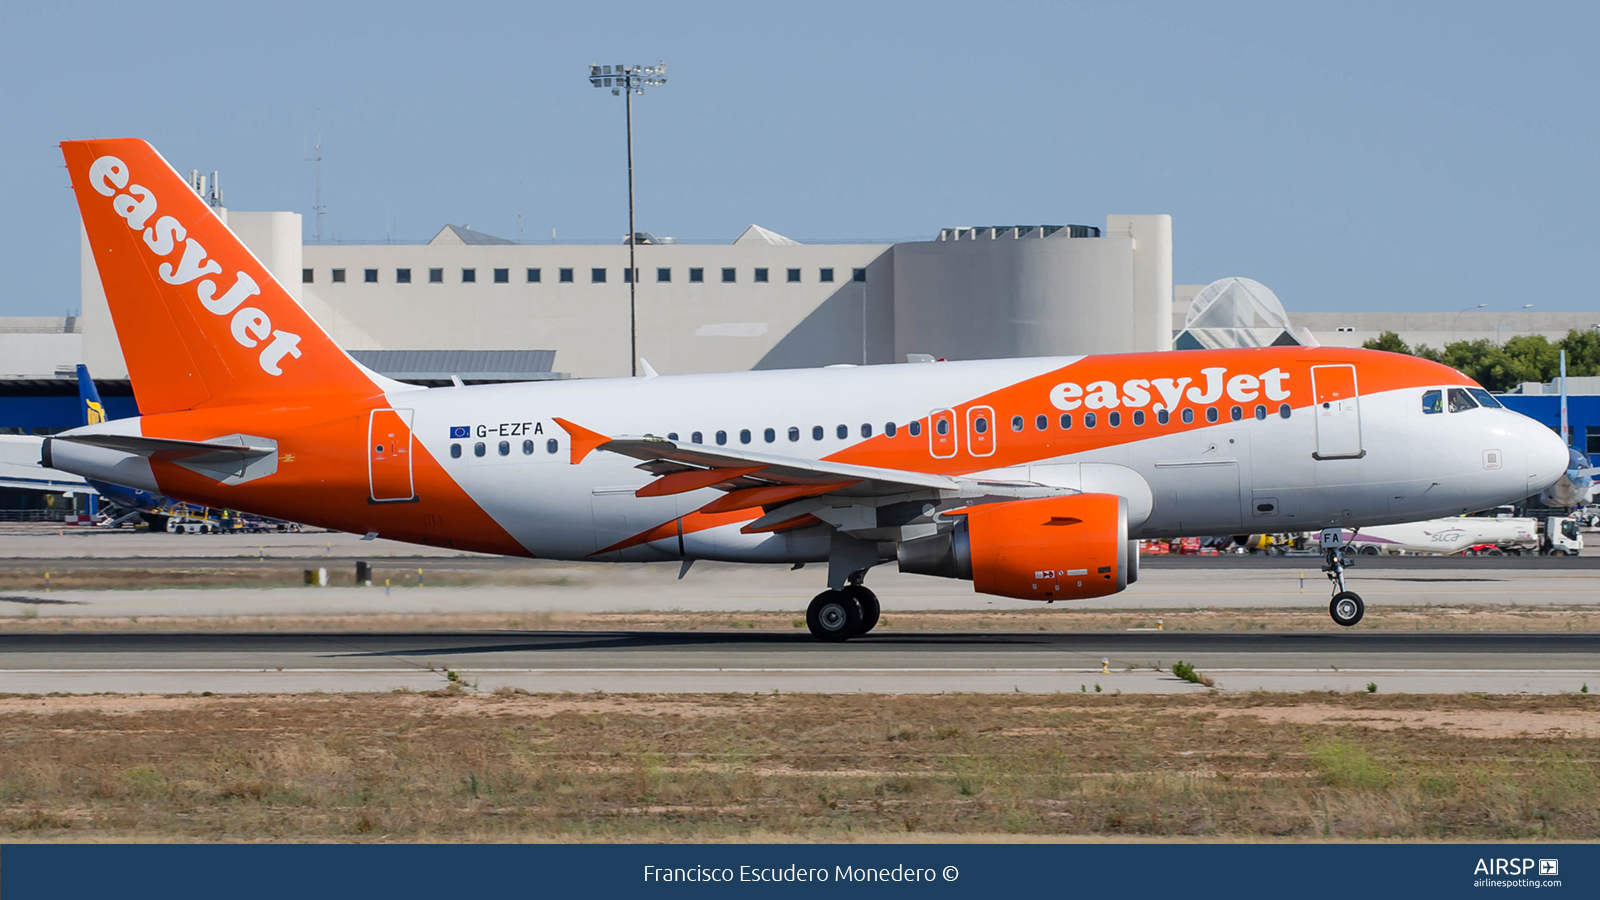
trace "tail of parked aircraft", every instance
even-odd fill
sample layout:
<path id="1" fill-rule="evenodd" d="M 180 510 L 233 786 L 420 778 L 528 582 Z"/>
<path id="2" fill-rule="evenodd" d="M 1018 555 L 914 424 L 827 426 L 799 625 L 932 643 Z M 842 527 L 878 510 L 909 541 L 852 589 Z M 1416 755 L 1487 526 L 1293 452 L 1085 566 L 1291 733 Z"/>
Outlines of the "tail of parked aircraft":
<path id="1" fill-rule="evenodd" d="M 344 393 L 371 394 L 401 386 L 364 370 L 336 344 L 164 159 L 143 139 L 64 141 L 61 146 L 141 413 L 146 415 L 204 407 L 254 402 L 285 394 Z"/>
<path id="2" fill-rule="evenodd" d="M 94 425 L 108 421 L 103 404 L 86 365 L 80 363 L 76 367 L 76 371 L 79 388 L 80 404 L 81 425 Z"/>

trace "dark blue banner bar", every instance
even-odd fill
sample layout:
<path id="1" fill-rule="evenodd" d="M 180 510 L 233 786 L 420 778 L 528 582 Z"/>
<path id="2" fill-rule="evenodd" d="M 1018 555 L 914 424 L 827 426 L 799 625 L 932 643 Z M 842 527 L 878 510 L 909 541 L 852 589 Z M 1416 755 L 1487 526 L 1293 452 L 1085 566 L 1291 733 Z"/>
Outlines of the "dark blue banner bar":
<path id="1" fill-rule="evenodd" d="M 374 897 L 549 896 L 552 892 L 605 897 L 867 896 L 989 897 L 1023 891 L 1030 897 L 1126 898 L 1281 897 L 1353 900 L 1387 897 L 1521 896 L 1554 890 L 1556 897 L 1595 897 L 1600 890 L 1600 845 L 1125 844 L 1025 845 L 806 845 L 419 845 L 8 845 L 0 849 L 0 887 L 6 900 L 61 900 L 65 898 L 160 898 L 164 900 L 274 898 L 357 900 Z"/>

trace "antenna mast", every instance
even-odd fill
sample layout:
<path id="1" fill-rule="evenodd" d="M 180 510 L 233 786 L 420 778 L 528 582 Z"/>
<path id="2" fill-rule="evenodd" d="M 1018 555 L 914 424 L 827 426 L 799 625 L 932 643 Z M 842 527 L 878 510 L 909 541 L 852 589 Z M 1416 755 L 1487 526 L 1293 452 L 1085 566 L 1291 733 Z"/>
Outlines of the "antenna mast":
<path id="1" fill-rule="evenodd" d="M 307 159 L 316 163 L 316 181 L 314 205 L 314 211 L 316 215 L 316 228 L 315 235 L 316 243 L 322 243 L 323 227 L 323 220 L 325 212 L 325 206 L 322 199 L 321 168 L 322 161 L 321 144 L 321 136 L 319 132 L 315 147 L 315 156 Z"/>

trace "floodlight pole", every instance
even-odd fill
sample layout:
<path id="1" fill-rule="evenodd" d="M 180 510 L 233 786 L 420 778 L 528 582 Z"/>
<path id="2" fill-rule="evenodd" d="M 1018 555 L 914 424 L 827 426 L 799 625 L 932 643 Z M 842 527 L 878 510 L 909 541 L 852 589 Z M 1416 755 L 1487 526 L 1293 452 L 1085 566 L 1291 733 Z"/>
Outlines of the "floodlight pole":
<path id="1" fill-rule="evenodd" d="M 628 267 L 625 277 L 629 285 L 630 351 L 630 374 L 637 378 L 638 366 L 636 304 L 636 288 L 638 277 L 635 248 L 636 238 L 634 173 L 631 116 L 631 101 L 634 93 L 641 93 L 646 86 L 660 86 L 665 84 L 665 65 L 663 61 L 654 67 L 640 66 L 604 66 L 590 65 L 589 79 L 594 87 L 611 87 L 613 95 L 621 93 L 625 96 L 628 190 Z"/>
<path id="2" fill-rule="evenodd" d="M 630 85 L 624 90 L 626 114 L 629 223 L 628 242 L 628 262 L 629 268 L 626 274 L 630 293 L 630 377 L 637 377 L 638 358 L 636 316 L 636 286 L 638 273 L 635 263 L 635 249 L 636 239 L 632 134 L 631 127 L 631 99 L 633 94 L 630 77 Z"/>

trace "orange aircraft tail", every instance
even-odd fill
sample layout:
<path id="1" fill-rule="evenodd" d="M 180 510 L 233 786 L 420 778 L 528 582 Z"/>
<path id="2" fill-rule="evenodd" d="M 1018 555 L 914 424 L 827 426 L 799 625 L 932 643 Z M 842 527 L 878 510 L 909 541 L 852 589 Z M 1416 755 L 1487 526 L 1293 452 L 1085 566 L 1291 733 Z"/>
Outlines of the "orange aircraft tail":
<path id="1" fill-rule="evenodd" d="M 372 375 L 344 353 L 153 147 L 141 139 L 120 139 L 62 142 L 61 147 L 141 412 L 146 415 L 209 406 L 255 402 L 276 395 L 357 392 L 367 396 L 382 389 Z"/>

